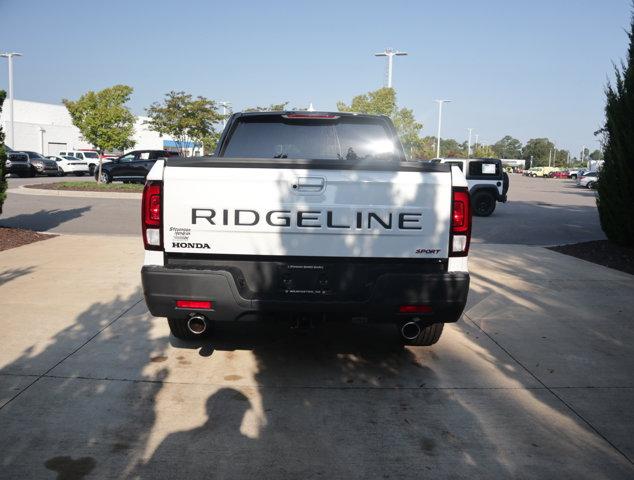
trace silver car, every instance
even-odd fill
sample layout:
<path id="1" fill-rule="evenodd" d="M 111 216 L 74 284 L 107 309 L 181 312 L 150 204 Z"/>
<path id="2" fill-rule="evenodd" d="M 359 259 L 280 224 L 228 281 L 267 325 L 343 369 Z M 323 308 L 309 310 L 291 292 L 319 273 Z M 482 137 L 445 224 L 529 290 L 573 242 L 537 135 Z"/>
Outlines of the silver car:
<path id="1" fill-rule="evenodd" d="M 596 188 L 596 184 L 598 179 L 598 171 L 592 171 L 590 172 L 586 172 L 577 178 L 577 186 L 584 187 L 590 189 Z"/>

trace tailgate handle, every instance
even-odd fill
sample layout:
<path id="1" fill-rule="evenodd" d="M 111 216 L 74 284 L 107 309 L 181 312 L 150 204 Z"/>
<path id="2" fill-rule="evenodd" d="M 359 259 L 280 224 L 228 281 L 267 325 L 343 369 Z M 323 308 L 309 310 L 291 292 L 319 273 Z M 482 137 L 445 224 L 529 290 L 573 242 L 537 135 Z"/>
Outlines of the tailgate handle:
<path id="1" fill-rule="evenodd" d="M 324 189 L 325 185 L 325 178 L 321 177 L 298 177 L 293 187 L 300 191 L 309 192 L 319 192 Z"/>

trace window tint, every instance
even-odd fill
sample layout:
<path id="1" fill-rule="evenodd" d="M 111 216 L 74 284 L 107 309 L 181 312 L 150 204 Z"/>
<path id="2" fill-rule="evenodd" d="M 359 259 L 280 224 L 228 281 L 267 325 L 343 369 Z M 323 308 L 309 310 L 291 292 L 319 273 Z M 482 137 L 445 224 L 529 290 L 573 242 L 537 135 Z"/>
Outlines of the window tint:
<path id="1" fill-rule="evenodd" d="M 135 159 L 135 155 L 133 154 L 127 154 L 119 159 L 119 162 L 130 162 L 134 160 Z"/>
<path id="2" fill-rule="evenodd" d="M 338 159 L 353 160 L 380 157 L 393 157 L 399 153 L 392 141 L 391 134 L 386 125 L 378 119 L 358 118 L 341 118 L 337 120 L 297 120 L 285 119 L 281 116 L 264 116 L 239 119 L 221 156 L 255 158 Z"/>
<path id="3" fill-rule="evenodd" d="M 469 163 L 469 176 L 475 176 L 484 177 L 489 176 L 493 177 L 501 175 L 500 174 L 499 164 L 494 162 L 478 161 L 473 161 Z"/>
<path id="4" fill-rule="evenodd" d="M 83 154 L 85 158 L 87 158 L 98 159 L 99 157 L 97 153 L 95 152 L 84 152 Z"/>

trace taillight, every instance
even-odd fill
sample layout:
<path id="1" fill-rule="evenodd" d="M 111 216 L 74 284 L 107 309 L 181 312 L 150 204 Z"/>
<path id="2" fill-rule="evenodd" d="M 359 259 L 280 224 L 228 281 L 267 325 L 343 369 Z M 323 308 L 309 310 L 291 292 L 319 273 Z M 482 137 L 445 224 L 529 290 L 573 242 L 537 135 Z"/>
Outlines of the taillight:
<path id="1" fill-rule="evenodd" d="M 450 242 L 450 256 L 465 256 L 468 254 L 471 232 L 471 216 L 470 197 L 467 187 L 455 187 L 452 192 L 452 220 Z"/>
<path id="2" fill-rule="evenodd" d="M 142 205 L 142 229 L 144 244 L 146 250 L 162 250 L 162 182 L 156 181 L 147 181 L 143 190 Z"/>

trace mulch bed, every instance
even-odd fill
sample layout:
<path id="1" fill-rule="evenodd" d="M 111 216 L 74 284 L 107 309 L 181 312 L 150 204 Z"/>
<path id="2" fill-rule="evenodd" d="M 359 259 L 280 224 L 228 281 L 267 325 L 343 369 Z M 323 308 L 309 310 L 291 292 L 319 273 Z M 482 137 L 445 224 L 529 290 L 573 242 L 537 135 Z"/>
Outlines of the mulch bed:
<path id="1" fill-rule="evenodd" d="M 607 240 L 599 240 L 574 244 L 549 247 L 548 248 L 554 251 L 568 255 L 634 275 L 634 248 L 628 248 L 619 246 L 612 243 Z"/>
<path id="2" fill-rule="evenodd" d="M 103 183 L 99 184 L 91 181 L 77 181 L 75 182 L 62 182 L 43 184 L 35 184 L 25 185 L 25 188 L 52 190 L 77 191 L 105 192 L 131 193 L 142 192 L 145 185 L 139 184 L 111 183 L 107 184 Z"/>
<path id="3" fill-rule="evenodd" d="M 21 246 L 55 237 L 57 235 L 42 234 L 29 230 L 17 228 L 4 227 L 0 227 L 0 251 L 2 251 Z"/>

